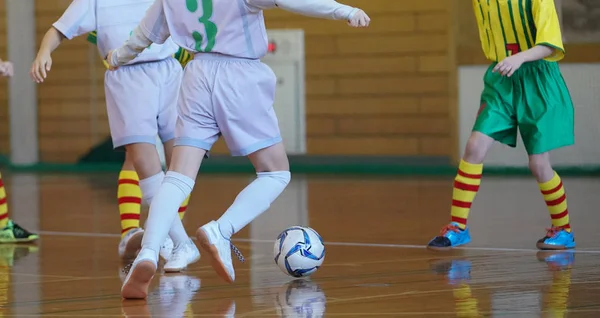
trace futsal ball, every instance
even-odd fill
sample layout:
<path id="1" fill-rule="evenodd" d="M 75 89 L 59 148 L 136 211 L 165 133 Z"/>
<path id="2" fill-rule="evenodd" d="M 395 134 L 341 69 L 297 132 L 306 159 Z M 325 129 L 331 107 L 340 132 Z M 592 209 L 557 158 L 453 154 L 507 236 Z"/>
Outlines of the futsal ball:
<path id="1" fill-rule="evenodd" d="M 316 231 L 307 227 L 294 226 L 285 230 L 277 237 L 274 247 L 274 258 L 275 262 L 283 272 L 293 277 L 303 277 L 308 276 L 316 272 L 323 262 L 325 257 L 325 248 L 321 237 Z"/>

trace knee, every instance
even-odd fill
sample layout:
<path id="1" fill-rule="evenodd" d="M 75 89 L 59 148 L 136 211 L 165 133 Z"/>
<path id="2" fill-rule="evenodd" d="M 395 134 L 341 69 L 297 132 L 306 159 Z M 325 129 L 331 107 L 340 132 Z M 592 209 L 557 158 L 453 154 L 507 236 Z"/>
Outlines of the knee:
<path id="1" fill-rule="evenodd" d="M 554 172 L 547 156 L 541 155 L 533 155 L 529 157 L 529 168 L 532 173 L 536 178 L 538 180 L 543 182 L 550 178 L 554 175 Z"/>
<path id="2" fill-rule="evenodd" d="M 464 158 L 467 162 L 475 164 L 479 164 L 483 162 L 488 148 L 485 141 L 480 138 L 476 135 L 471 135 L 468 140 L 467 143 L 464 155 Z"/>
<path id="3" fill-rule="evenodd" d="M 258 172 L 257 175 L 258 178 L 270 178 L 282 184 L 283 187 L 285 187 L 290 183 L 291 179 L 291 175 L 290 171 L 284 170 L 282 171 Z"/>

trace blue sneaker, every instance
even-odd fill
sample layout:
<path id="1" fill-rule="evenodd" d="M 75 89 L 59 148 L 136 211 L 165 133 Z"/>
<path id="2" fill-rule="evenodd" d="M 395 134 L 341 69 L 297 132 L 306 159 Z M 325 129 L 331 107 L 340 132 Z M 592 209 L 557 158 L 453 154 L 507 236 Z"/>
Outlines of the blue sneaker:
<path id="1" fill-rule="evenodd" d="M 452 222 L 441 229 L 440 235 L 435 237 L 429 242 L 427 248 L 435 250 L 444 250 L 455 247 L 463 245 L 470 243 L 471 239 L 468 227 L 464 230 L 459 228 L 459 224 L 455 222 Z"/>
<path id="2" fill-rule="evenodd" d="M 545 250 L 559 250 L 570 249 L 575 248 L 576 244 L 572 232 L 568 232 L 563 228 L 553 226 L 553 227 L 547 230 L 546 236 L 542 238 L 538 241 L 536 245 L 538 249 Z"/>

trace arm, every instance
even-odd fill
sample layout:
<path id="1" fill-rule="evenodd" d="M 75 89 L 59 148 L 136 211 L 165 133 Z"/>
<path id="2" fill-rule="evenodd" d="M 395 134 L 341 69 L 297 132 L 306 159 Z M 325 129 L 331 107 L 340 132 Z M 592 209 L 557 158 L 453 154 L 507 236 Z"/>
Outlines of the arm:
<path id="1" fill-rule="evenodd" d="M 246 0 L 249 6 L 260 9 L 268 9 L 278 7 L 284 10 L 302 15 L 319 18 L 338 20 L 350 20 L 352 17 L 359 9 L 348 6 L 337 2 L 333 0 L 305 0 L 301 1 L 297 0 Z"/>
<path id="2" fill-rule="evenodd" d="M 61 43 L 66 37 L 54 27 L 51 27 L 45 34 L 41 43 L 40 48 L 38 52 L 38 57 L 42 54 L 46 54 L 50 55 L 54 50 L 56 50 Z"/>
<path id="3" fill-rule="evenodd" d="M 58 48 L 63 39 L 71 39 L 77 36 L 93 31 L 96 24 L 95 9 L 95 0 L 73 0 L 59 20 L 54 23 L 50 29 L 46 32 L 35 60 L 32 65 L 30 72 L 31 76 L 35 82 L 39 83 L 43 82 L 51 68 L 52 64 L 51 53 Z"/>
<path id="4" fill-rule="evenodd" d="M 530 62 L 539 60 L 544 59 L 552 55 L 555 51 L 555 49 L 551 47 L 541 44 L 542 45 L 537 45 L 525 51 L 519 53 L 516 55 L 520 55 L 524 62 Z"/>
<path id="5" fill-rule="evenodd" d="M 143 32 L 140 26 L 137 26 L 130 37 L 124 45 L 117 49 L 110 52 L 109 53 L 106 60 L 110 66 L 114 68 L 120 66 L 124 65 L 134 59 L 149 46 L 153 43 Z"/>

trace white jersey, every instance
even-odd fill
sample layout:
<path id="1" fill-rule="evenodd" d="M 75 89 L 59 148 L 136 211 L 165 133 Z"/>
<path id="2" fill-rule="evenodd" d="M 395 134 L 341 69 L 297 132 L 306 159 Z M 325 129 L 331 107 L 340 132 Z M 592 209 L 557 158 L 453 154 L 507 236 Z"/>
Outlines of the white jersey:
<path id="1" fill-rule="evenodd" d="M 69 39 L 97 30 L 97 47 L 102 57 L 106 57 L 109 51 L 119 48 L 129 39 L 130 35 L 140 22 L 148 9 L 154 1 L 150 0 L 73 0 L 70 5 L 58 21 L 53 24 L 56 29 Z M 153 44 L 128 64 L 161 60 L 169 57 L 179 49 L 172 40 L 167 38 L 160 44 Z"/>
<path id="2" fill-rule="evenodd" d="M 268 41 L 262 9 L 251 6 L 247 0 L 157 0 L 148 11 L 140 26 L 146 37 L 154 43 L 162 43 L 170 36 L 177 45 L 193 53 L 217 53 L 242 58 L 259 59 L 267 53 Z"/>

